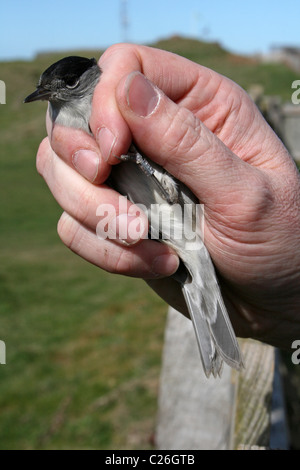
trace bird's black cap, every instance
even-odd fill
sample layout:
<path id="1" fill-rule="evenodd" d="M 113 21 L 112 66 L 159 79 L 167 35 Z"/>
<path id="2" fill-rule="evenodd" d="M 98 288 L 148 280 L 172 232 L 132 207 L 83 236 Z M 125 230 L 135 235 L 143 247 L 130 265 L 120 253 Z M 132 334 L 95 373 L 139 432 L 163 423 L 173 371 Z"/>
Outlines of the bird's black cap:
<path id="1" fill-rule="evenodd" d="M 97 64 L 97 62 L 95 58 L 88 59 L 83 57 L 75 56 L 70 56 L 62 59 L 58 61 L 53 64 L 43 72 L 41 79 L 43 82 L 43 78 L 49 81 L 55 78 L 59 79 L 63 78 L 66 83 L 71 85 L 79 77 L 86 71 Z"/>
<path id="2" fill-rule="evenodd" d="M 50 85 L 61 80 L 68 86 L 71 87 L 77 82 L 79 77 L 90 68 L 96 66 L 97 62 L 95 58 L 88 59 L 88 58 L 76 56 L 68 56 L 54 63 L 43 72 L 39 80 L 36 90 L 31 94 L 25 98 L 24 103 L 26 103 L 38 100 L 48 100 L 52 91 Z"/>

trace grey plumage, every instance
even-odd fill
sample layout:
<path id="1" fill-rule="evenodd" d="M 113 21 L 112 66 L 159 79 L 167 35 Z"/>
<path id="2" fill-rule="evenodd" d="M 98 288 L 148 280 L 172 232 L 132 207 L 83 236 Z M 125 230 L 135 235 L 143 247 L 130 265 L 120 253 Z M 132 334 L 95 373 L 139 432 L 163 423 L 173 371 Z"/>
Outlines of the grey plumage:
<path id="1" fill-rule="evenodd" d="M 239 370 L 243 365 L 239 346 L 225 307 L 212 260 L 203 242 L 200 227 L 195 225 L 196 210 L 199 208 L 197 199 L 187 187 L 145 156 L 132 144 L 127 155 L 120 157 L 124 161 L 113 167 L 108 183 L 120 193 L 127 196 L 132 202 L 154 209 L 148 212 L 149 224 L 151 228 L 151 237 L 170 245 L 177 253 L 181 261 L 181 269 L 173 276 L 180 284 L 190 316 L 194 326 L 204 371 L 208 377 L 211 373 L 216 376 L 221 374 L 223 360 L 232 367 Z M 66 126 L 79 128 L 91 133 L 89 123 L 93 91 L 101 76 L 101 72 L 95 60 L 71 56 L 63 59 L 49 67 L 41 76 L 36 91 L 26 98 L 25 102 L 43 99 L 50 101 L 50 114 L 52 121 Z M 190 217 L 182 217 L 187 206 L 191 209 L 194 226 L 193 228 L 195 236 L 193 242 L 185 235 L 190 227 Z M 161 211 L 171 222 L 171 234 L 163 225 L 154 210 Z M 181 232 L 182 236 L 173 235 Z"/>

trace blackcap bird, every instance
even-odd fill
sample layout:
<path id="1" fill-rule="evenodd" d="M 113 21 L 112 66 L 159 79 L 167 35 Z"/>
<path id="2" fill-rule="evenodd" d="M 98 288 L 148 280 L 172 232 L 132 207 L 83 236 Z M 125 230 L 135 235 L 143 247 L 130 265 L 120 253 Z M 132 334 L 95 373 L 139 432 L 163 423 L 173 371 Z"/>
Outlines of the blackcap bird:
<path id="1" fill-rule="evenodd" d="M 149 232 L 151 237 L 172 247 L 181 259 L 180 266 L 174 277 L 181 287 L 190 317 L 193 323 L 205 374 L 221 375 L 223 360 L 232 367 L 239 370 L 243 365 L 240 349 L 223 300 L 212 260 L 204 244 L 199 221 L 196 216 L 199 212 L 199 201 L 187 187 L 158 165 L 151 161 L 138 150 L 133 142 L 127 154 L 120 156 L 121 163 L 113 166 L 108 182 L 110 186 L 136 204 L 142 204 L 146 208 L 149 221 Z M 52 65 L 42 73 L 35 91 L 24 100 L 25 103 L 37 100 L 48 100 L 50 119 L 54 122 L 64 126 L 79 128 L 91 134 L 89 123 L 93 93 L 102 73 L 95 59 L 90 59 L 74 56 L 70 56 L 62 59 Z M 190 241 L 191 225 L 193 229 L 194 240 Z M 167 219 L 172 225 L 167 227 L 162 220 Z"/>

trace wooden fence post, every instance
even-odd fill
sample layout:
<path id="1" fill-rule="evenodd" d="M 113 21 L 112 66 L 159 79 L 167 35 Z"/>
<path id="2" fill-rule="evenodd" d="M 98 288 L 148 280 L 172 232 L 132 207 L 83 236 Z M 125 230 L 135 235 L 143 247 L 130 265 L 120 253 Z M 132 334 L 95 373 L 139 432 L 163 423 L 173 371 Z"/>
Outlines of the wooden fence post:
<path id="1" fill-rule="evenodd" d="M 245 369 L 240 372 L 233 371 L 225 365 L 221 379 L 207 379 L 203 373 L 193 327 L 191 322 L 173 309 L 169 309 L 165 340 L 160 386 L 158 418 L 156 436 L 156 448 L 161 449 L 173 450 L 196 449 L 224 449 L 265 448 L 269 446 L 270 429 L 271 402 L 274 371 L 274 348 L 265 344 L 251 340 L 241 340 L 241 347 L 244 355 Z"/>
<path id="2" fill-rule="evenodd" d="M 233 371 L 234 379 L 236 383 L 236 393 L 235 412 L 233 417 L 234 423 L 233 448 L 238 449 L 255 447 L 256 448 L 268 448 L 270 444 L 271 411 L 273 387 L 275 359 L 274 348 L 265 344 L 252 340 L 242 340 L 240 343 L 244 359 L 245 367 L 240 373 Z"/>

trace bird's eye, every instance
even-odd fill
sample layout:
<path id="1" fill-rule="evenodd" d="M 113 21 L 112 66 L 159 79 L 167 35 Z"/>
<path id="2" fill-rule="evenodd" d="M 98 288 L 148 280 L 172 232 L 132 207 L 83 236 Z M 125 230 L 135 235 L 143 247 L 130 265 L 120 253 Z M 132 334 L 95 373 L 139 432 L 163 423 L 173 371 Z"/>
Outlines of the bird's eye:
<path id="1" fill-rule="evenodd" d="M 66 88 L 71 89 L 72 89 L 76 88 L 79 84 L 79 79 L 76 77 L 71 77 L 66 80 Z"/>

